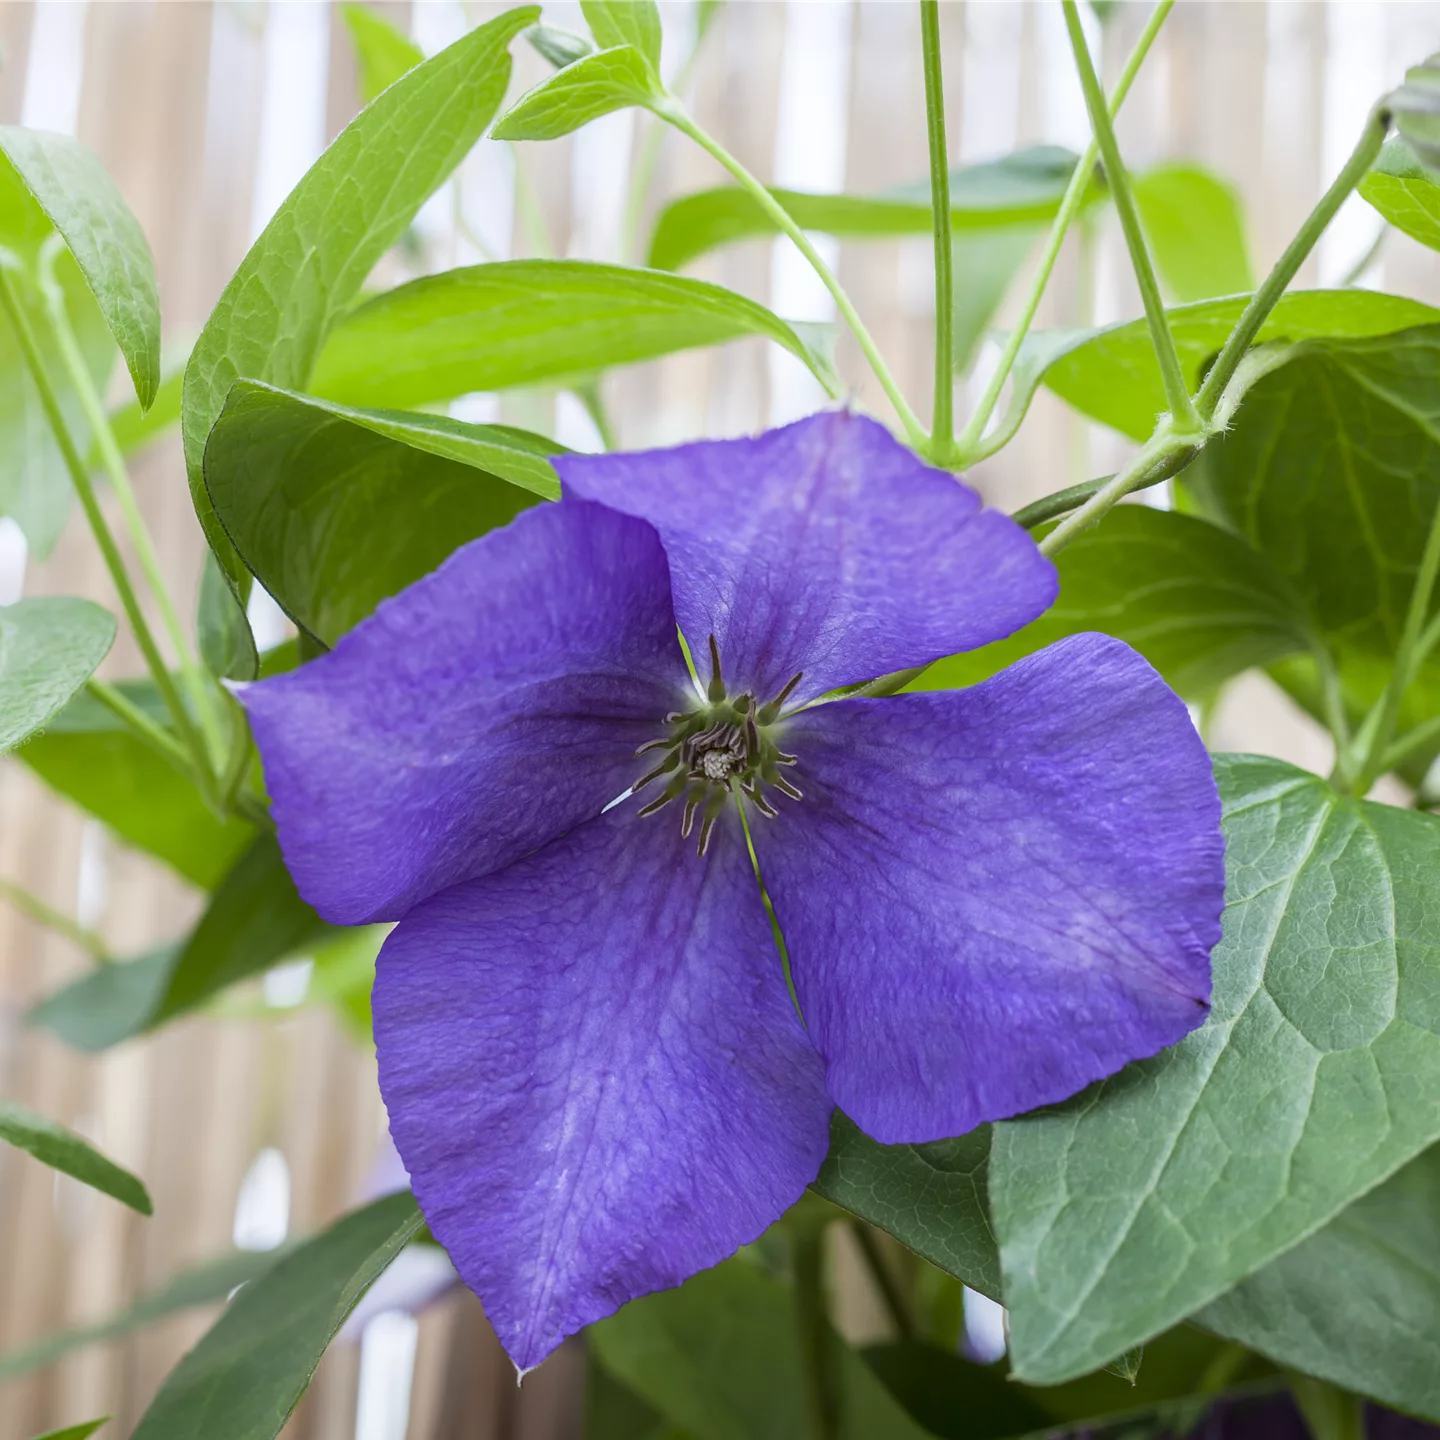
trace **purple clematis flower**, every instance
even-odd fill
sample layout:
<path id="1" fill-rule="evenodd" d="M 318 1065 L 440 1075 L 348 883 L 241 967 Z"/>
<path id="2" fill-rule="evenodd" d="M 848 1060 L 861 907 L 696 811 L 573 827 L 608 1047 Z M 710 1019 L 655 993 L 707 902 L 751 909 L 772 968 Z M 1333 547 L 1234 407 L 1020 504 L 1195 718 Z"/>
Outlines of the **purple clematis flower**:
<path id="1" fill-rule="evenodd" d="M 1067 638 L 968 691 L 819 700 L 835 690 L 1005 637 L 1050 606 L 1057 577 L 1026 533 L 948 474 L 928 468 L 871 420 L 829 412 L 750 440 L 697 443 L 669 451 L 557 459 L 565 496 L 466 546 L 307 666 L 244 690 L 285 856 L 303 896 L 335 924 L 399 920 L 379 958 L 373 1004 L 380 1079 L 394 1138 L 426 1215 L 519 1367 L 533 1367 L 567 1335 L 640 1294 L 675 1284 L 755 1238 L 800 1196 L 821 1165 L 836 1103 L 878 1141 L 928 1141 L 1057 1100 L 1179 1039 L 1205 1017 L 1223 890 L 1219 805 L 1206 755 L 1181 702 L 1133 650 L 1099 634 Z M 741 805 L 789 958 L 792 1002 L 742 827 Z M 704 677 L 690 679 L 676 625 Z"/>

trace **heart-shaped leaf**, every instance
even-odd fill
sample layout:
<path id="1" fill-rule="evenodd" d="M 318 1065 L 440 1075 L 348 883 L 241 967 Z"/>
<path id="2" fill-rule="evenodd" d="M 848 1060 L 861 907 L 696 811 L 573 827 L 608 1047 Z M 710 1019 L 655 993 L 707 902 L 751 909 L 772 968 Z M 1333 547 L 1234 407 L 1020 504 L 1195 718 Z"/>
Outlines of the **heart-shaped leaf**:
<path id="1" fill-rule="evenodd" d="M 47 597 L 24 600 L 0 608 L 0 755 L 14 747 L 53 718 L 92 674 L 111 647 L 116 631 L 115 620 L 107 611 L 88 601 L 67 597 Z"/>

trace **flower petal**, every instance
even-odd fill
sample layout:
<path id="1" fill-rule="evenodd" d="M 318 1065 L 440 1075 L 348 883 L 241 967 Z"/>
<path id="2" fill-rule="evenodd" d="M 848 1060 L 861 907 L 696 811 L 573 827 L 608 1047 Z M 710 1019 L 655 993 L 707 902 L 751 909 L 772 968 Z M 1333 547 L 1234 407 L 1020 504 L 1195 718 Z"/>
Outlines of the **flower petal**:
<path id="1" fill-rule="evenodd" d="M 1206 753 L 1180 701 L 1136 652 L 1106 636 L 1082 635 L 1062 640 L 970 690 L 839 701 L 806 711 L 786 723 L 781 743 L 800 757 L 794 775 L 806 798 L 752 825 L 761 870 L 787 944 L 793 979 L 812 1040 L 826 1059 L 829 1093 L 862 1128 L 881 1142 L 928 1142 L 1062 1098 L 1176 1041 L 1205 1018 L 1210 987 L 1209 952 L 1219 938 L 1224 882 L 1219 800 Z"/>
<path id="2" fill-rule="evenodd" d="M 400 923 L 380 954 L 373 1000 L 380 1080 L 395 1140 L 426 1215 L 519 1368 L 534 1366 L 567 1335 L 637 1296 L 678 1283 L 752 1240 L 800 1196 L 827 1153 L 829 1110 L 820 1064 L 790 1000 L 736 814 L 722 816 L 704 861 L 680 838 L 673 810 L 645 819 L 620 806 L 508 868 L 434 896 Z"/>
<path id="3" fill-rule="evenodd" d="M 1000 512 L 982 510 L 979 495 L 950 475 L 927 466 L 873 420 L 846 412 L 826 412 L 752 439 L 704 442 L 648 453 L 557 457 L 554 462 L 568 491 L 651 521 L 660 533 L 672 566 L 677 619 L 698 657 L 714 633 L 728 680 L 767 700 L 797 671 L 804 671 L 799 699 L 987 644 L 1016 630 L 1049 608 L 1058 588 L 1054 570 L 1026 533 Z"/>
<path id="4" fill-rule="evenodd" d="M 296 670 L 247 687 L 240 693 L 259 745 L 283 854 L 301 893 L 328 921 L 348 925 L 397 918 L 430 893 L 504 864 L 598 812 L 637 779 L 636 747 L 659 734 L 664 713 L 692 694 L 676 636 L 665 555 L 651 526 L 593 504 L 573 502 L 539 507 L 456 551 L 437 571 L 386 602 L 326 654 Z"/>

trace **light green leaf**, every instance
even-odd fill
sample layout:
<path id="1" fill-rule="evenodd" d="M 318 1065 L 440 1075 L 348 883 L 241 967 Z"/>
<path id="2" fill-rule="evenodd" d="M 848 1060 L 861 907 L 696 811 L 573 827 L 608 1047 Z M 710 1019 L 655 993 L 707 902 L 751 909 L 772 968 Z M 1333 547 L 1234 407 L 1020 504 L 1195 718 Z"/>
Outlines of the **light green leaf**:
<path id="1" fill-rule="evenodd" d="M 56 1332 L 0 1357 L 0 1381 L 8 1380 L 51 1364 L 77 1349 L 120 1337 L 182 1311 L 222 1302 L 239 1286 L 253 1280 L 271 1270 L 285 1251 L 237 1251 L 179 1273 L 164 1285 L 108 1319 L 89 1325 Z"/>
<path id="2" fill-rule="evenodd" d="M 1440 987 L 1434 983 L 1440 935 L 1431 877 L 1440 858 L 1440 818 L 1337 796 L 1321 779 L 1275 760 L 1221 755 L 1215 765 L 1225 811 L 1228 898 L 1222 940 L 1213 954 L 1214 990 L 1209 1021 L 1179 1044 L 1056 1108 L 995 1126 L 989 1174 L 991 1213 L 1000 1243 L 1014 1370 L 1028 1383 L 1050 1384 L 1082 1374 L 1181 1320 L 1302 1241 L 1440 1137 L 1440 1112 L 1430 1099 L 1440 1081 Z"/>
<path id="3" fill-rule="evenodd" d="M 633 46 L 625 44 L 595 52 L 569 64 L 529 91 L 498 121 L 492 133 L 494 139 L 539 141 L 559 138 L 607 114 L 636 105 L 654 109 L 665 101 L 667 95 L 651 63 Z"/>
<path id="4" fill-rule="evenodd" d="M 171 1372 L 133 1434 L 134 1440 L 271 1440 L 278 1435 L 308 1385 L 322 1354 L 365 1291 L 423 1226 L 423 1219 L 409 1192 L 386 1197 L 350 1214 L 290 1253 L 264 1275 L 244 1287 L 205 1336 Z"/>
<path id="5" fill-rule="evenodd" d="M 954 235 L 952 245 L 953 300 L 952 311 L 953 362 L 957 371 L 966 371 L 1005 297 L 1008 288 L 1028 256 L 1041 231 L 1031 223 L 1012 226 L 963 230 Z"/>
<path id="6" fill-rule="evenodd" d="M 0 755 L 6 752 L 50 721 L 91 675 L 112 646 L 116 630 L 115 619 L 97 604 L 71 597 L 46 597 L 23 600 L 0 608 Z"/>
<path id="7" fill-rule="evenodd" d="M 565 447 L 509 427 L 472 425 L 441 416 L 399 411 L 365 411 L 242 381 L 233 390 L 206 446 L 205 471 L 211 500 L 235 547 L 271 595 L 304 630 L 329 645 L 384 600 L 434 569 L 457 547 L 510 520 L 539 497 L 559 499 L 559 482 L 547 458 Z"/>
<path id="8" fill-rule="evenodd" d="M 1059 599 L 1042 617 L 1004 641 L 936 662 L 909 689 L 949 689 L 976 684 L 1021 658 L 1067 635 L 1095 630 L 1112 635 L 1135 647 L 1188 700 L 1206 699 L 1223 680 L 1309 647 L 1308 624 L 1300 598 L 1264 558 L 1234 534 L 1198 518 L 1136 504 L 1116 507 L 1100 525 L 1080 534 L 1055 558 L 1061 584 Z"/>
<path id="9" fill-rule="evenodd" d="M 1361 181 L 1357 191 L 1390 224 L 1429 248 L 1440 251 L 1440 183 L 1434 173 L 1426 169 L 1403 139 L 1397 137 L 1386 143 L 1370 172 Z"/>
<path id="10" fill-rule="evenodd" d="M 537 52 L 558 69 L 574 63 L 593 52 L 594 47 L 583 37 L 553 26 L 538 24 L 525 31 L 525 37 Z"/>
<path id="11" fill-rule="evenodd" d="M 536 6 L 507 11 L 406 74 L 347 126 L 286 199 L 232 277 L 196 343 L 184 380 L 182 430 L 192 499 L 208 540 L 233 584 L 242 585 L 246 577 L 211 509 L 203 482 L 202 462 L 206 439 L 234 379 L 248 377 L 288 387 L 303 387 L 328 330 L 349 305 L 374 266 L 481 135 L 503 97 L 511 71 L 508 42 L 539 15 Z"/>
<path id="12" fill-rule="evenodd" d="M 1325 1227 L 1197 1314 L 1196 1322 L 1290 1368 L 1321 1377 L 1406 1411 L 1440 1422 L 1440 1150 L 1433 1147 L 1381 1185 L 1353 1203 Z"/>
<path id="13" fill-rule="evenodd" d="M 1134 197 L 1154 262 L 1170 302 L 1183 303 L 1249 292 L 1255 285 L 1246 242 L 1242 204 L 1236 188 L 1204 168 L 1191 162 L 1173 162 L 1156 167 L 1133 178 Z"/>
<path id="14" fill-rule="evenodd" d="M 239 819 L 217 820 L 193 784 L 130 732 L 109 710 L 83 690 L 57 715 L 42 733 L 33 736 L 14 753 L 51 787 L 106 824 L 118 837 L 166 862 L 186 878 L 205 889 L 215 886 L 254 835 L 253 826 Z M 166 711 L 151 681 L 122 682 L 118 688 L 160 725 L 166 724 Z"/>
<path id="15" fill-rule="evenodd" d="M 790 1440 L 808 1433 L 793 1291 L 787 1283 L 764 1276 L 742 1257 L 695 1276 L 681 1287 L 630 1302 L 616 1315 L 591 1327 L 587 1337 L 603 1365 L 662 1415 L 698 1440 Z M 839 1428 L 835 1440 L 922 1440 L 926 1433 L 908 1417 L 866 1365 L 839 1337 L 828 1331 L 838 1395 Z"/>
<path id="16" fill-rule="evenodd" d="M 144 1186 L 138 1178 L 103 1155 L 80 1136 L 14 1102 L 0 1099 L 0 1139 L 28 1153 L 46 1165 L 114 1198 L 136 1211 L 147 1216 L 153 1213 L 152 1203 Z"/>
<path id="17" fill-rule="evenodd" d="M 111 1417 L 105 1416 L 95 1420 L 48 1432 L 35 1440 L 89 1440 Z"/>
<path id="18" fill-rule="evenodd" d="M 1048 366 L 1043 382 L 1080 412 L 1137 440 L 1148 439 L 1166 405 L 1163 384 L 1144 319 L 1108 327 L 1070 346 Z M 1315 337 L 1362 338 L 1384 335 L 1440 320 L 1440 311 L 1407 298 L 1354 289 L 1331 291 L 1299 291 L 1283 296 L 1259 331 L 1257 343 L 1278 340 L 1300 341 Z M 1218 353 L 1245 306 L 1247 297 L 1234 297 L 1178 307 L 1167 312 L 1188 385 L 1197 389 L 1205 365 Z"/>
<path id="19" fill-rule="evenodd" d="M 28 1024 L 49 1030 L 71 1046 L 89 1053 L 99 1053 L 144 1031 L 163 997 L 181 948 L 178 944 L 164 946 L 129 960 L 98 966 L 31 1007 L 25 1018 Z M 0 1378 L 5 1371 L 0 1363 Z"/>
<path id="20" fill-rule="evenodd" d="M 419 47 L 386 19 L 365 5 L 357 3 L 342 3 L 341 13 L 355 46 L 362 103 L 367 105 L 410 70 L 423 63 L 425 57 Z"/>
<path id="21" fill-rule="evenodd" d="M 988 1125 L 959 1138 L 919 1145 L 883 1145 L 869 1138 L 837 1110 L 832 1120 L 831 1143 L 827 1159 L 811 1188 L 824 1198 L 890 1233 L 922 1257 L 992 1298 L 1000 1298 L 999 1261 L 987 1211 L 986 1174 L 991 1138 Z"/>
<path id="22" fill-rule="evenodd" d="M 950 175 L 952 225 L 957 232 L 976 230 L 1012 230 L 1018 226 L 1038 226 L 1054 218 L 1078 160 L 1072 152 L 1055 146 L 1036 146 L 998 160 L 956 169 Z M 648 264 L 655 269 L 677 270 L 716 247 L 778 233 L 774 222 L 747 192 L 737 187 L 723 187 L 680 197 L 661 213 L 652 236 Z M 927 181 L 869 197 L 816 194 L 775 188 L 771 193 L 802 228 L 850 239 L 877 239 L 909 234 L 929 234 L 932 227 L 929 185 Z M 1087 198 L 1098 199 L 1104 192 L 1097 185 Z"/>
<path id="23" fill-rule="evenodd" d="M 582 12 L 598 46 L 603 49 L 624 45 L 631 45 L 644 56 L 658 74 L 661 59 L 662 31 L 660 15 L 654 0 L 580 0 Z"/>

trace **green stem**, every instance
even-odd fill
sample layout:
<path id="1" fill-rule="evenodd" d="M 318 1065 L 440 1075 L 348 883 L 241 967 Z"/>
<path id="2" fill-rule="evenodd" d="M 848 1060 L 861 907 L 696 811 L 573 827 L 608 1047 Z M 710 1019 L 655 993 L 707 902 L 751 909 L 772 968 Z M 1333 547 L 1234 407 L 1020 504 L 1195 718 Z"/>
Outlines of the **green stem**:
<path id="1" fill-rule="evenodd" d="M 204 742 L 182 700 L 147 623 L 116 543 L 106 522 L 88 472 L 68 428 L 31 324 L 15 291 L 12 275 L 13 256 L 0 256 L 0 302 L 15 331 L 20 347 L 58 446 L 126 614 L 151 674 L 201 775 L 209 777 L 209 764 Z"/>
<path id="2" fill-rule="evenodd" d="M 74 919 L 53 907 L 24 887 L 14 882 L 0 879 L 0 898 L 7 899 L 19 910 L 33 920 L 65 936 L 87 952 L 93 959 L 102 964 L 113 963 L 114 958 L 102 938 L 94 931 L 82 926 Z"/>
<path id="3" fill-rule="evenodd" d="M 95 388 L 66 313 L 64 296 L 54 272 L 55 261 L 64 246 L 57 234 L 42 246 L 39 265 L 40 287 L 47 306 L 52 332 L 57 340 L 70 385 L 76 393 L 110 483 L 137 558 L 179 662 L 180 671 L 206 735 L 212 760 L 224 753 L 224 742 L 214 702 L 217 698 L 202 669 L 172 601 L 157 554 L 137 502 L 128 472 L 103 403 Z"/>
<path id="4" fill-rule="evenodd" d="M 1076 0 L 1062 0 L 1062 7 L 1093 130 L 1104 164 L 1111 197 L 1122 227 L 1167 396 L 1167 404 L 1177 432 L 1198 432 L 1204 428 L 1191 400 L 1159 288 L 1101 84 L 1096 73 L 1082 27 Z"/>
<path id="5" fill-rule="evenodd" d="M 851 1221 L 851 1230 L 867 1268 L 899 1338 L 906 1341 L 915 1338 L 916 1328 L 908 1303 L 885 1260 L 870 1226 L 858 1219 Z"/>
<path id="6" fill-rule="evenodd" d="M 1225 388 L 1266 319 L 1338 210 L 1361 180 L 1380 151 L 1389 128 L 1391 114 L 1381 105 L 1371 112 L 1354 152 L 1250 301 L 1196 395 L 1195 408 L 1204 421 L 1212 419 Z"/>
<path id="7" fill-rule="evenodd" d="M 512 143 L 510 149 L 515 171 L 515 199 L 522 229 L 536 258 L 547 259 L 552 257 L 553 249 L 538 193 L 523 159 L 522 150 Z"/>
<path id="8" fill-rule="evenodd" d="M 598 380 L 573 387 L 573 393 L 579 400 L 594 424 L 605 450 L 610 453 L 618 449 L 618 438 L 599 388 Z"/>
<path id="9" fill-rule="evenodd" d="M 1018 525 L 1031 530 L 1075 510 L 1114 481 L 1113 475 L 1086 481 L 1042 497 L 1014 512 L 1011 517 Z M 1133 493 L 1162 483 L 1181 471 L 1193 456 L 1189 449 L 1175 451 L 1171 459 L 1149 471 L 1125 493 Z"/>
<path id="10" fill-rule="evenodd" d="M 690 138 L 721 164 L 751 195 L 780 231 L 790 238 L 826 287 L 900 420 L 912 447 L 924 451 L 928 442 L 923 428 L 898 387 L 876 345 L 847 294 L 805 233 L 758 179 L 695 122 L 673 96 L 668 102 L 658 106 L 655 112 Z"/>
<path id="11" fill-rule="evenodd" d="M 992 452 L 983 447 L 983 437 L 1025 339 L 1031 327 L 1069 229 L 1090 188 L 1098 153 L 1097 143 L 1092 139 L 1076 166 L 1051 227 L 1046 245 L 1017 321 L 1008 336 L 999 363 L 957 443 L 957 464 L 970 465 Z M 1112 120 L 1118 113 L 1175 0 L 1161 0 L 1152 13 L 1125 64 L 1108 105 Z"/>
<path id="12" fill-rule="evenodd" d="M 193 756 L 175 738 L 132 702 L 120 690 L 93 676 L 86 683 L 86 688 L 93 697 L 113 713 L 144 743 L 192 782 L 198 784 Z"/>
<path id="13" fill-rule="evenodd" d="M 1412 754 L 1440 736 L 1440 716 L 1436 716 L 1407 731 L 1386 749 L 1380 758 L 1377 768 L 1379 774 L 1384 774 L 1394 769 Z"/>
<path id="14" fill-rule="evenodd" d="M 824 1228 L 818 1225 L 796 1225 L 791 1236 L 797 1323 L 800 1346 L 808 1428 L 812 1440 L 839 1440 L 838 1399 L 835 1382 L 833 1344 L 824 1296 L 823 1254 Z"/>
<path id="15" fill-rule="evenodd" d="M 930 457 L 942 465 L 949 459 L 954 447 L 953 418 L 953 297 L 951 211 L 938 0 L 920 0 L 931 190 L 935 278 L 935 365 L 933 411 Z"/>
<path id="16" fill-rule="evenodd" d="M 1349 758 L 1352 741 L 1339 670 L 1326 647 L 1317 641 L 1312 648 L 1320 687 L 1322 709 L 1336 746 L 1336 762 L 1334 778 L 1338 783 L 1348 787 L 1351 778 L 1349 772 Z"/>

